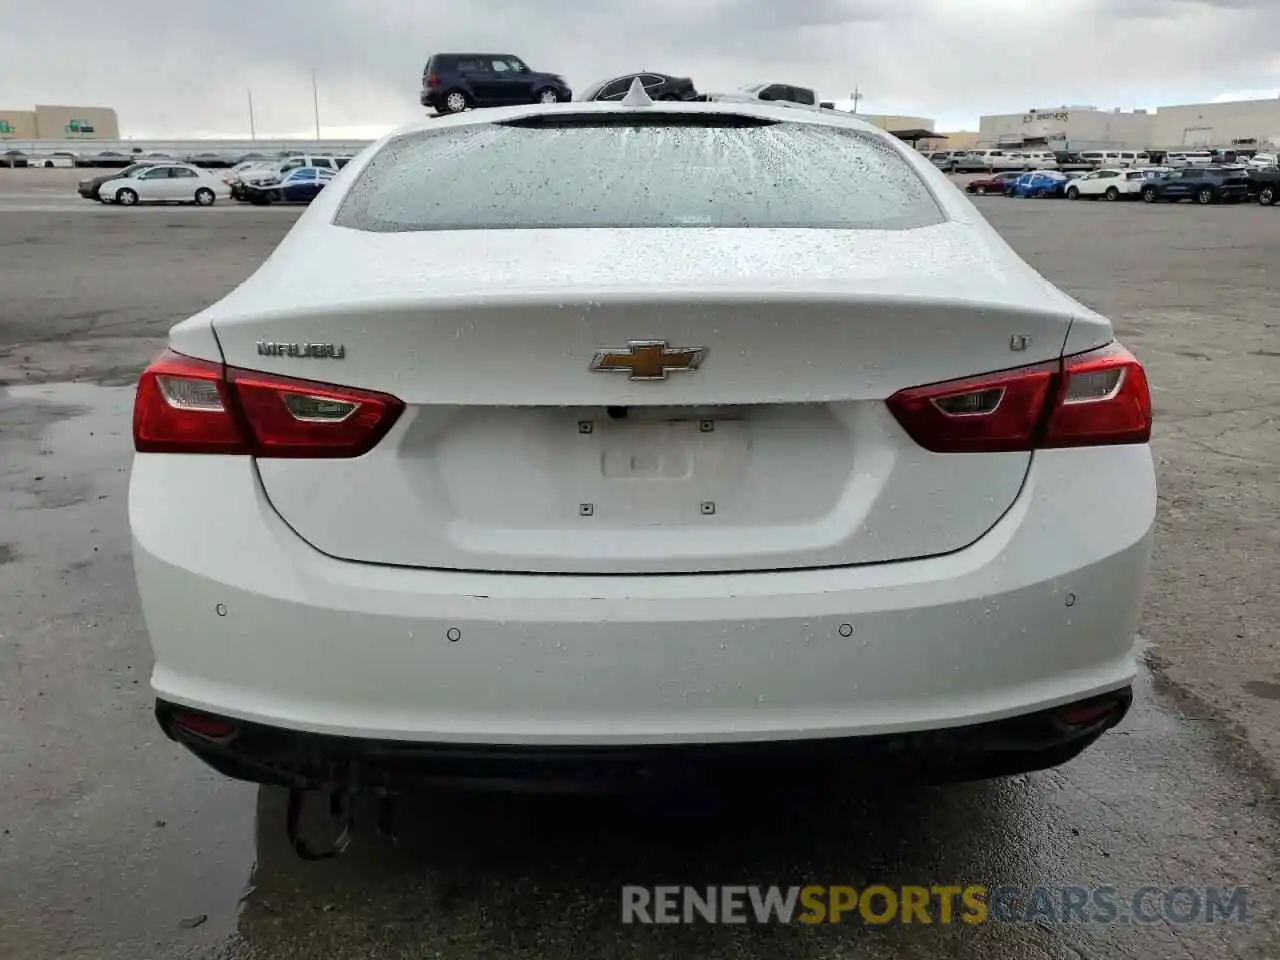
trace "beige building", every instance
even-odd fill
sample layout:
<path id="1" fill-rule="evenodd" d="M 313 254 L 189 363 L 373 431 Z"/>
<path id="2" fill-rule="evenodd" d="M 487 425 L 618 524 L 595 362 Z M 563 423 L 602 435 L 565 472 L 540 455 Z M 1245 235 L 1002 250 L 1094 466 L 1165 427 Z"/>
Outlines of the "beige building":
<path id="1" fill-rule="evenodd" d="M 1055 108 L 1036 108 L 1020 114 L 991 115 L 980 117 L 979 140 L 983 145 L 1018 144 L 1026 143 L 1043 145 L 1050 149 L 1073 150 L 1107 147 L 1144 147 L 1151 144 L 1155 129 L 1155 115 L 1145 110 L 1123 111 L 1119 109 L 1108 111 L 1092 106 L 1063 106 Z"/>
<path id="2" fill-rule="evenodd" d="M 921 140 L 917 145 L 918 149 L 925 152 L 944 150 L 962 150 L 977 149 L 980 134 L 976 131 L 961 131 L 945 131 L 937 132 L 937 137 Z"/>
<path id="3" fill-rule="evenodd" d="M 933 132 L 935 121 L 929 118 L 893 115 L 857 114 L 858 118 L 890 132 L 927 130 Z"/>
<path id="4" fill-rule="evenodd" d="M 36 105 L 34 110 L 0 110 L 0 140 L 120 140 L 119 120 L 115 110 L 111 108 L 55 105 Z"/>
<path id="5" fill-rule="evenodd" d="M 36 115 L 34 111 L 6 110 L 0 109 L 0 140 L 32 140 L 37 139 Z"/>
<path id="6" fill-rule="evenodd" d="M 1273 99 L 1170 106 L 1160 107 L 1156 114 L 1151 146 L 1167 148 L 1186 146 L 1204 146 L 1224 148 L 1235 146 L 1280 146 L 1280 98 Z"/>

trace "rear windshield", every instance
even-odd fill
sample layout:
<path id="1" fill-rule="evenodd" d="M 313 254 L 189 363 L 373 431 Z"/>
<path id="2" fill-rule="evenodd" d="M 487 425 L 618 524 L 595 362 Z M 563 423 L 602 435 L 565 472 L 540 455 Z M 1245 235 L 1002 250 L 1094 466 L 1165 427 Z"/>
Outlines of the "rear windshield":
<path id="1" fill-rule="evenodd" d="M 895 148 L 872 134 L 814 124 L 766 121 L 733 115 L 597 115 L 545 115 L 525 120 L 408 133 L 389 142 L 359 175 L 334 218 L 337 225 L 373 232 L 482 229 L 737 227 L 904 230 L 941 223 L 946 217 L 922 180 Z"/>

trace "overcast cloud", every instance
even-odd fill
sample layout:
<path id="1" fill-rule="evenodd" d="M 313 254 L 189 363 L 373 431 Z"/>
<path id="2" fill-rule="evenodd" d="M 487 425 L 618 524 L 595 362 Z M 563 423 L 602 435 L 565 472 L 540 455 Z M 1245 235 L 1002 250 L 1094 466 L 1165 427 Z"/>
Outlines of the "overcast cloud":
<path id="1" fill-rule="evenodd" d="M 283 2 L 132 0 L 0 0 L 6 30 L 0 36 L 0 109 L 28 109 L 37 102 L 116 107 L 125 133 L 139 138 L 248 133 L 248 91 L 252 90 L 259 135 L 299 135 L 312 129 L 311 70 L 317 72 L 322 130 L 327 137 L 371 133 L 422 116 L 417 100 L 423 62 L 433 50 L 489 50 L 519 54 L 535 68 L 563 73 L 577 90 L 600 78 L 640 68 L 692 76 L 703 90 L 729 89 L 768 79 L 817 87 L 824 98 L 842 100 L 857 86 L 863 112 L 933 116 L 941 129 L 975 128 L 979 114 L 1078 104 L 1130 108 L 1205 101 L 1237 93 L 1274 96 L 1280 86 L 1280 50 L 1275 41 L 1276 0 L 634 0 L 460 0 L 290 0 Z"/>

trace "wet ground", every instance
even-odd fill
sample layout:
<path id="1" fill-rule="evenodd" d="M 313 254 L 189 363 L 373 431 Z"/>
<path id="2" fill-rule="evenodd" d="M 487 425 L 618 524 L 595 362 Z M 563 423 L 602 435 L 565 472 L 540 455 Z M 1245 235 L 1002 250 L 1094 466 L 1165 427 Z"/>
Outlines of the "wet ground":
<path id="1" fill-rule="evenodd" d="M 66 197 L 70 171 L 0 171 L 0 385 L 0 516 L 0 958 L 267 957 L 753 957 L 1196 958 L 1280 956 L 1277 874 L 1280 754 L 1280 645 L 1277 635 L 1277 356 L 1280 352 L 1280 215 L 1271 210 L 983 200 L 983 209 L 1016 248 L 1054 281 L 1111 316 L 1154 377 L 1162 506 L 1155 570 L 1143 628 L 1149 662 L 1132 715 L 1083 757 L 1055 771 L 997 783 L 933 789 L 881 788 L 856 776 L 835 787 L 763 784 L 733 793 L 615 801 L 436 794 L 412 798 L 398 809 L 399 844 L 362 836 L 342 859 L 314 865 L 297 860 L 284 842 L 284 795 L 223 780 L 164 739 L 155 728 L 147 686 L 150 662 L 133 592 L 126 519 L 130 382 L 169 324 L 214 299 L 252 270 L 293 220 L 287 210 L 111 210 Z M 872 884 L 1115 887 L 1122 911 L 1140 887 L 1249 888 L 1246 923 L 1013 923 L 873 926 L 856 919 L 837 926 L 627 925 L 620 922 L 622 885 Z"/>

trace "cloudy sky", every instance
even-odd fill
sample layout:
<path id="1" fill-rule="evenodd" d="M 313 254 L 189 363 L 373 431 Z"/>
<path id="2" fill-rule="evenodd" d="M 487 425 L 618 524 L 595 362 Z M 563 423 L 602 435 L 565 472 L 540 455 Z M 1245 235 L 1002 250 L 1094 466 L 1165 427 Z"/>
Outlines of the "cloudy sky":
<path id="1" fill-rule="evenodd" d="M 1128 108 L 1280 94 L 1280 46 L 1276 41 L 1276 0 L 551 0 L 288 0 L 278 3 L 230 0 L 0 0 L 6 30 L 0 34 L 1 108 L 28 109 L 36 103 L 115 106 L 125 135 L 141 138 L 248 134 L 248 91 L 252 91 L 258 136 L 305 135 L 313 126 L 311 76 L 316 71 L 322 132 L 329 137 L 372 135 L 422 115 L 417 99 L 425 57 L 434 50 L 488 50 L 518 54 L 535 68 L 563 73 L 577 90 L 602 77 L 640 68 L 692 76 L 703 91 L 736 88 L 755 81 L 778 80 L 816 87 L 824 98 L 840 100 L 859 88 L 862 112 L 933 116 L 941 129 L 975 129 L 978 115 L 1073 104 Z"/>

